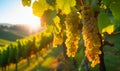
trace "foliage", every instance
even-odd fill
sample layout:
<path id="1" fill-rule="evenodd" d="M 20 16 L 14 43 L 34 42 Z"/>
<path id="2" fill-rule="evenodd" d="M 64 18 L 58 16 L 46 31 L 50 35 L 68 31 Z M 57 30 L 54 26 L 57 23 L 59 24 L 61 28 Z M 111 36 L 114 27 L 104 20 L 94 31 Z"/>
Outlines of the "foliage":
<path id="1" fill-rule="evenodd" d="M 111 34 L 114 30 L 114 24 L 111 23 L 107 13 L 103 12 L 101 12 L 98 17 L 98 21 L 99 31 L 101 33 L 108 32 L 106 33 Z M 104 22 L 103 20 L 104 17 Z M 104 25 L 103 26 L 103 24 L 104 24 Z"/>
<path id="2" fill-rule="evenodd" d="M 49 33 L 45 33 L 49 30 L 48 29 L 44 30 L 44 31 L 39 33 L 35 35 L 33 35 L 29 37 L 27 37 L 23 39 L 16 40 L 16 42 L 12 43 L 11 42 L 8 46 L 7 44 L 4 46 L 0 47 L 0 67 L 4 67 L 11 63 L 17 63 L 22 59 L 30 57 L 32 54 L 35 54 L 39 51 L 44 47 L 46 47 L 46 45 L 52 42 L 52 35 L 49 31 Z"/>
<path id="3" fill-rule="evenodd" d="M 118 23 L 120 22 L 119 7 L 120 1 L 118 0 L 37 0 L 39 1 L 34 1 L 33 6 L 32 4 L 33 14 L 41 18 L 42 22 L 42 24 L 46 26 L 47 28 L 52 25 L 53 26 L 52 30 L 53 30 L 52 34 L 54 35 L 53 44 L 58 45 L 62 45 L 60 44 L 65 43 L 67 48 L 67 53 L 68 57 L 75 57 L 78 47 L 78 43 L 80 39 L 81 35 L 80 37 L 81 30 L 83 36 L 84 42 L 85 48 L 86 46 L 85 54 L 90 62 L 92 62 L 91 66 L 94 67 L 95 65 L 100 63 L 100 57 L 99 57 L 103 51 L 100 50 L 100 49 L 103 45 L 104 42 L 102 41 L 103 39 L 101 36 L 102 33 L 106 32 L 109 34 L 113 33 L 115 26 L 114 28 L 115 23 L 114 22 L 118 22 Z M 78 15 L 82 17 L 78 18 Z M 113 19 L 110 19 L 110 17 L 113 17 Z M 115 21 L 113 22 L 111 21 Z M 82 25 L 83 23 L 83 27 Z"/>
<path id="4" fill-rule="evenodd" d="M 56 0 L 56 7 L 59 9 L 61 9 L 63 14 L 69 14 L 71 11 L 71 7 L 74 7 L 76 5 L 76 1 L 74 0 Z"/>

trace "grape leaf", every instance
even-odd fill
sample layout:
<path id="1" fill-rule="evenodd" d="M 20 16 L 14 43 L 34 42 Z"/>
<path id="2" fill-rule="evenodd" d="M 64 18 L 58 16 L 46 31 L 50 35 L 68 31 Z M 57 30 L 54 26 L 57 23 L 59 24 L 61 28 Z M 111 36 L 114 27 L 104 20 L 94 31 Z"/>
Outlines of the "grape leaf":
<path id="1" fill-rule="evenodd" d="M 110 10 L 111 10 L 114 17 L 114 19 L 115 21 L 120 23 L 120 0 L 119 2 L 118 1 L 111 3 L 110 8 Z"/>
<path id="2" fill-rule="evenodd" d="M 108 14 L 104 12 L 100 12 L 99 16 L 98 17 L 98 24 L 99 32 L 101 33 L 108 32 L 106 33 L 111 34 L 114 30 L 114 25 L 116 24 L 112 24 L 109 19 Z"/>
<path id="3" fill-rule="evenodd" d="M 74 0 L 56 0 L 56 5 L 57 3 L 56 7 L 59 9 L 61 9 L 64 14 L 69 14 L 71 11 L 71 7 L 74 7 L 76 5 L 76 1 Z"/>
<path id="4" fill-rule="evenodd" d="M 111 3 L 115 3 L 120 2 L 120 0 L 102 0 L 102 3 L 109 7 Z"/>
<path id="5" fill-rule="evenodd" d="M 112 34 L 114 31 L 114 25 L 110 24 L 112 25 L 110 25 L 107 27 L 102 29 L 102 32 L 107 32 L 108 34 Z"/>
<path id="6" fill-rule="evenodd" d="M 53 21 L 53 19 L 56 15 L 56 11 L 55 10 L 51 11 L 53 10 L 48 10 L 46 11 L 45 11 L 41 18 L 41 26 L 44 27 L 47 25 L 55 23 Z"/>
<path id="7" fill-rule="evenodd" d="M 33 14 L 36 16 L 41 17 L 44 13 L 44 11 L 48 10 L 49 6 L 46 2 L 46 0 L 37 0 L 39 1 L 34 1 L 32 8 L 33 10 Z"/>

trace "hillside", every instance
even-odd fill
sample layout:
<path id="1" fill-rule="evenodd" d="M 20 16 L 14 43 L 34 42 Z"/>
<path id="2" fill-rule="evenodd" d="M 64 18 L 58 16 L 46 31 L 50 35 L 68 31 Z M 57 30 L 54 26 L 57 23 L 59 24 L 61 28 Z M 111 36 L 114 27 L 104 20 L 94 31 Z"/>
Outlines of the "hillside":
<path id="1" fill-rule="evenodd" d="M 8 44 L 15 41 L 17 39 L 18 39 L 22 38 L 29 35 L 25 34 L 24 35 L 24 31 L 16 30 L 14 30 L 10 28 L 0 28 L 0 46 L 3 46 L 4 44 Z"/>

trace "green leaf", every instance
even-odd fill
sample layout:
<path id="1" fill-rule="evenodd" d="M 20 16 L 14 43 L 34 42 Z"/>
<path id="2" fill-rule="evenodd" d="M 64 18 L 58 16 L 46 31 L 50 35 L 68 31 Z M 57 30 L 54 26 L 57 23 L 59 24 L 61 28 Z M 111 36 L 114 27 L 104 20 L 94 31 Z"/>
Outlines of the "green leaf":
<path id="1" fill-rule="evenodd" d="M 74 0 L 56 0 L 56 4 L 58 4 L 56 6 L 57 8 L 62 10 L 62 13 L 67 14 L 69 14 L 71 11 L 71 7 L 74 7 L 76 5 L 76 1 Z"/>
<path id="2" fill-rule="evenodd" d="M 39 1 L 34 1 L 32 8 L 33 10 L 33 14 L 36 16 L 41 17 L 44 13 L 45 11 L 49 9 L 49 6 L 46 2 L 46 0 L 37 0 Z"/>
<path id="3" fill-rule="evenodd" d="M 101 12 L 98 17 L 98 24 L 99 32 L 101 33 L 108 32 L 106 33 L 111 34 L 114 30 L 114 24 L 111 23 L 109 19 L 108 14 L 104 12 Z"/>
<path id="4" fill-rule="evenodd" d="M 48 11 L 45 11 L 41 18 L 41 26 L 44 27 L 47 25 L 55 23 L 53 21 L 53 19 L 56 15 L 56 11 L 54 10 L 55 11 L 50 10 L 46 10 Z"/>
<path id="5" fill-rule="evenodd" d="M 120 2 L 120 0 L 102 0 L 102 4 L 103 3 L 108 6 L 110 6 L 111 3 Z"/>
<path id="6" fill-rule="evenodd" d="M 117 0 L 115 3 L 115 0 L 112 4 L 111 2 L 110 9 L 111 10 L 114 17 L 114 21 L 117 22 L 119 22 L 120 24 L 120 1 L 118 2 Z"/>

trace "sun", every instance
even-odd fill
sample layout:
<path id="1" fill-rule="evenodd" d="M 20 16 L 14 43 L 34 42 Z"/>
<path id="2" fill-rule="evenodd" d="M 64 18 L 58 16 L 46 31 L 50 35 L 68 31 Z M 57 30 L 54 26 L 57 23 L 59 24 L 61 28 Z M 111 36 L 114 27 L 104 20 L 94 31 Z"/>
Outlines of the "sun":
<path id="1" fill-rule="evenodd" d="M 33 16 L 29 16 L 29 18 L 28 16 L 26 20 L 22 20 L 27 22 L 23 23 L 29 30 L 29 33 L 33 33 L 38 32 L 41 28 L 41 22 L 40 18 Z"/>
<path id="2" fill-rule="evenodd" d="M 39 30 L 40 28 L 40 23 L 31 23 L 29 24 L 28 25 L 30 30 L 35 31 Z"/>
<path id="3" fill-rule="evenodd" d="M 30 21 L 32 22 L 27 24 L 27 25 L 30 31 L 30 33 L 36 32 L 40 30 L 41 28 L 41 22 L 40 18 L 35 18 L 31 19 L 35 21 Z"/>
<path id="4" fill-rule="evenodd" d="M 23 16 L 22 18 L 23 22 L 24 21 L 25 21 L 26 25 L 29 25 L 27 26 L 31 29 L 30 30 L 34 31 L 38 30 L 41 26 L 41 21 L 39 17 L 33 15 L 32 10 L 31 8 L 24 8 L 27 9 L 24 13 L 24 20 L 23 19 Z"/>
<path id="5" fill-rule="evenodd" d="M 18 11 L 21 11 L 20 14 L 16 14 L 18 15 L 16 19 L 16 22 L 19 22 L 20 25 L 20 23 L 26 25 L 27 27 L 28 29 L 29 27 L 30 33 L 32 32 L 35 32 L 39 30 L 40 30 L 41 26 L 41 22 L 40 17 L 34 16 L 33 12 L 32 14 L 32 9 L 28 7 L 24 7 L 20 10 Z"/>

